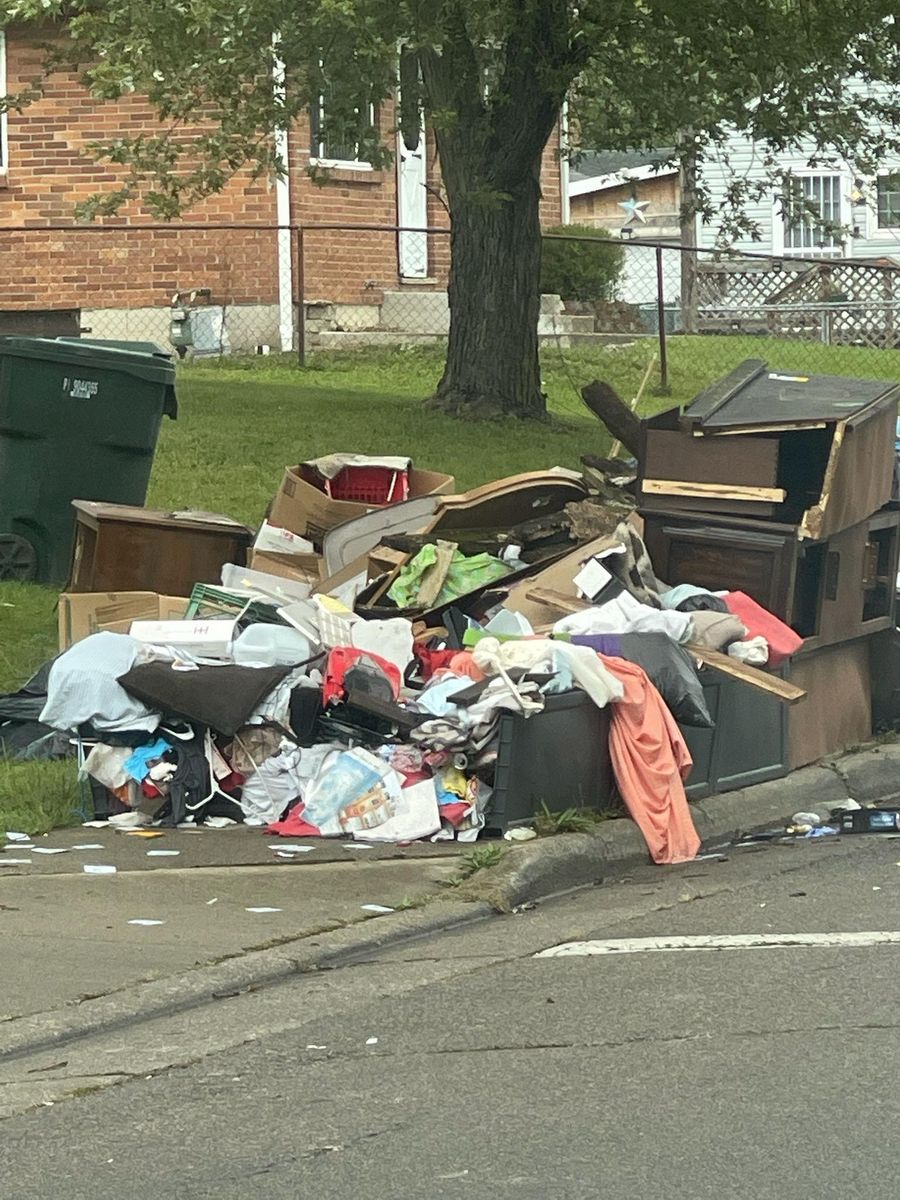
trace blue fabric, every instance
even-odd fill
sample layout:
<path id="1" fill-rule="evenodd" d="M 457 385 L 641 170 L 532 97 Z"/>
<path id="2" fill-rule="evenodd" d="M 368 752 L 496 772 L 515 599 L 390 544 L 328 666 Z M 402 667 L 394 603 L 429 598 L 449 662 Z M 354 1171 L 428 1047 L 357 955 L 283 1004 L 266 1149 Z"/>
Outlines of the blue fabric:
<path id="1" fill-rule="evenodd" d="M 151 744 L 139 747 L 123 762 L 123 770 L 140 783 L 149 775 L 150 762 L 160 759 L 171 747 L 169 743 L 161 738 Z"/>
<path id="2" fill-rule="evenodd" d="M 659 601 L 664 610 L 676 610 L 682 602 L 692 597 L 710 595 L 709 589 L 702 588 L 687 584 L 681 584 L 659 595 Z"/>

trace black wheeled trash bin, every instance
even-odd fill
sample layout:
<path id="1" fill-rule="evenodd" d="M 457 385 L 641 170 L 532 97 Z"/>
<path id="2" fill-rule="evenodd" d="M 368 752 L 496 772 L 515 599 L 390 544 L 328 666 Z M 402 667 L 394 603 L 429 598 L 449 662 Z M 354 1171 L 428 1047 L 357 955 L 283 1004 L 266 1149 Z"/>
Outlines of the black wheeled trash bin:
<path id="1" fill-rule="evenodd" d="M 74 526 L 73 499 L 84 499 L 143 506 L 163 414 L 176 418 L 175 368 L 170 354 L 154 344 L 0 336 L 0 580 L 27 580 L 63 584 L 69 572 Z"/>

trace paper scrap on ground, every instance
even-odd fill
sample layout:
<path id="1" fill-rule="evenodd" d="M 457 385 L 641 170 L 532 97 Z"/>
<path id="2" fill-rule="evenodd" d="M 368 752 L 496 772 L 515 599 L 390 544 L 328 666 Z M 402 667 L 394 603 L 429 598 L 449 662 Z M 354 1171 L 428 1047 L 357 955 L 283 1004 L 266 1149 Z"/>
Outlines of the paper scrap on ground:
<path id="1" fill-rule="evenodd" d="M 141 839 L 154 839 L 164 837 L 165 833 L 162 831 L 143 829 L 121 829 L 120 831 L 124 836 L 133 837 Z"/>
<path id="2" fill-rule="evenodd" d="M 109 820 L 90 820 L 82 823 L 82 827 L 89 828 L 105 828 L 109 826 Z"/>
<path id="3" fill-rule="evenodd" d="M 281 908 L 265 906 L 256 906 L 252 907 L 246 907 L 245 911 L 252 913 L 265 914 L 282 912 Z"/>
<path id="4" fill-rule="evenodd" d="M 307 1044 L 306 1049 L 309 1050 L 323 1050 L 328 1049 L 326 1045 Z"/>
<path id="5" fill-rule="evenodd" d="M 151 857 L 159 857 L 178 856 L 181 852 L 175 849 L 151 849 L 146 852 L 146 856 Z"/>
<path id="6" fill-rule="evenodd" d="M 13 865 L 29 865 L 32 863 L 32 859 L 28 858 L 2 858 L 0 861 L 0 866 Z"/>
<path id="7" fill-rule="evenodd" d="M 216 904 L 218 901 L 218 897 L 216 897 L 211 899 L 206 902 L 206 905 L 209 906 Z"/>
<path id="8" fill-rule="evenodd" d="M 68 852 L 68 848 L 60 847 L 49 847 L 33 846 L 30 848 L 33 853 L 51 855 Z"/>
<path id="9" fill-rule="evenodd" d="M 140 919 L 130 919 L 128 922 L 129 925 L 140 926 L 157 926 L 165 924 L 165 920 L 138 918 Z"/>
<path id="10" fill-rule="evenodd" d="M 370 844 L 355 842 L 343 843 L 345 849 L 350 850 L 368 850 L 372 848 Z"/>
<path id="11" fill-rule="evenodd" d="M 391 913 L 395 911 L 394 908 L 377 904 L 364 904 L 360 906 L 362 910 L 375 913 Z"/>
<path id="12" fill-rule="evenodd" d="M 378 1044 L 378 1038 L 370 1037 L 366 1042 L 366 1046 L 370 1046 Z"/>
<path id="13" fill-rule="evenodd" d="M 117 872 L 117 868 L 113 865 L 97 864 L 83 864 L 83 872 L 88 874 L 103 875 L 113 874 Z"/>
<path id="14" fill-rule="evenodd" d="M 6 840 L 13 842 L 29 842 L 32 840 L 30 835 L 21 832 L 11 831 L 7 831 L 5 835 Z"/>
<path id="15" fill-rule="evenodd" d="M 79 844 L 75 845 L 70 849 L 82 851 L 101 849 L 105 848 L 104 844 L 94 843 L 86 843 L 84 844 Z"/>
<path id="16" fill-rule="evenodd" d="M 313 846 L 287 843 L 283 845 L 277 844 L 269 844 L 269 848 L 279 852 L 289 854 L 310 852 L 316 848 Z"/>

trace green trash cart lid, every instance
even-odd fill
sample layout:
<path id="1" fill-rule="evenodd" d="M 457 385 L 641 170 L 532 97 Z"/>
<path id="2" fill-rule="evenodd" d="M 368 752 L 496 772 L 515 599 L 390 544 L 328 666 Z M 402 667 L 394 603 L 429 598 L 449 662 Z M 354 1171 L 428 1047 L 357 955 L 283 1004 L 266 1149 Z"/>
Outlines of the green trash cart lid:
<path id="1" fill-rule="evenodd" d="M 141 379 L 167 385 L 175 384 L 175 366 L 167 352 L 153 343 L 107 343 L 82 339 L 59 339 L 7 336 L 0 338 L 0 357 L 9 356 L 81 366 L 93 364 L 99 369 L 111 369 L 121 371 Z"/>

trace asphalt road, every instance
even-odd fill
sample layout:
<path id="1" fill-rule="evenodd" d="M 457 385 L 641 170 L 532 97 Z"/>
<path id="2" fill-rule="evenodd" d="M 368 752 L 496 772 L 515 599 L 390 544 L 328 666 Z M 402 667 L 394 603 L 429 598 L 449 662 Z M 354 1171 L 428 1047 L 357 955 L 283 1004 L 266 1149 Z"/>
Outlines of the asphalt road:
<path id="1" fill-rule="evenodd" d="M 900 1116 L 896 1000 L 900 945 L 797 947 L 535 958 L 536 952 L 572 940 L 711 934 L 895 931 L 900 929 L 900 841 L 860 838 L 730 851 L 728 857 L 669 870 L 642 869 L 629 878 L 543 906 L 387 952 L 381 957 L 194 1011 L 183 1028 L 145 1030 L 144 1044 L 190 1036 L 196 1062 L 146 1077 L 110 1042 L 108 1067 L 132 1074 L 127 1082 L 12 1118 L 0 1125 L 0 1189 L 11 1200 L 297 1200 L 429 1200 L 434 1197 L 588 1200 L 703 1200 L 848 1200 L 897 1194 L 894 1134 Z M 256 1041 L 217 1051 L 215 1034 L 237 1020 Z M 50 1056 L 43 1071 L 63 1069 Z"/>

